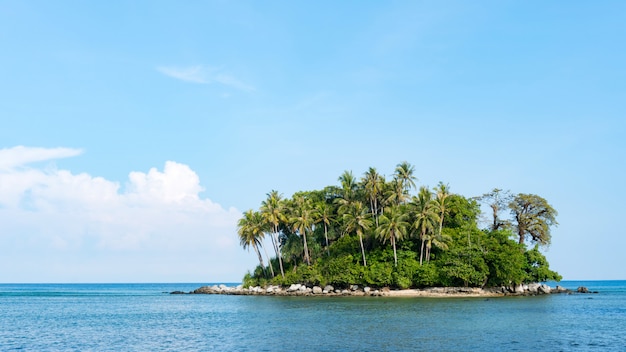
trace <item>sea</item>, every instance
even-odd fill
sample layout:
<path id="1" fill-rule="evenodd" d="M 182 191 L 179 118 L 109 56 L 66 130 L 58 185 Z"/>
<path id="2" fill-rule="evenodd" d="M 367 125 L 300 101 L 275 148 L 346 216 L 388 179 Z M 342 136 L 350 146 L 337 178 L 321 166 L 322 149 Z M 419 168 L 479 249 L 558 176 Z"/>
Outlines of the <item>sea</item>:
<path id="1" fill-rule="evenodd" d="M 599 293 L 583 294 L 559 294 L 523 297 L 474 298 L 342 297 L 289 297 L 210 295 L 171 295 L 172 291 L 190 291 L 211 283 L 117 284 L 0 284 L 0 351 L 626 351 L 626 281 L 562 281 L 559 285 L 574 290 L 581 285 Z"/>

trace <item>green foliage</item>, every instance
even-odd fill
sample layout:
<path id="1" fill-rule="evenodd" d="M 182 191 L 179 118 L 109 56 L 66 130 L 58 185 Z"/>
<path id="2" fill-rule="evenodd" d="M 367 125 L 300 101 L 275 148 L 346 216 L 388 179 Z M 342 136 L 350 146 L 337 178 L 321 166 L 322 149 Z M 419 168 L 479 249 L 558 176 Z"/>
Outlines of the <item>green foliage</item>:
<path id="1" fill-rule="evenodd" d="M 439 278 L 440 274 L 439 270 L 434 263 L 430 262 L 417 267 L 415 272 L 413 276 L 413 282 L 415 287 L 432 287 L 437 285 L 441 282 Z"/>
<path id="2" fill-rule="evenodd" d="M 511 239 L 511 232 L 506 230 L 486 232 L 483 241 L 485 253 L 485 260 L 489 268 L 489 275 L 488 286 L 508 286 L 512 284 L 518 284 L 524 281 L 526 275 L 524 269 L 526 262 L 523 252 L 524 248 L 520 245 Z"/>
<path id="3" fill-rule="evenodd" d="M 562 281 L 562 276 L 556 272 L 549 269 L 549 265 L 547 260 L 543 254 L 539 252 L 537 244 L 533 249 L 526 252 L 525 254 L 526 260 L 526 264 L 525 269 L 527 276 L 527 281 L 532 282 L 558 281 Z"/>
<path id="4" fill-rule="evenodd" d="M 394 282 L 393 271 L 393 262 L 387 262 L 371 261 L 370 264 L 365 271 L 364 280 L 364 284 L 377 287 L 391 286 Z"/>
<path id="5" fill-rule="evenodd" d="M 488 229 L 480 230 L 478 226 L 480 207 L 476 200 L 449 192 L 448 186 L 441 183 L 433 191 L 422 185 L 416 193 L 414 166 L 405 162 L 398 164 L 392 179 L 388 181 L 372 167 L 358 181 L 350 170 L 345 172 L 338 178 L 339 184 L 318 190 L 299 192 L 286 199 L 277 190 L 268 193 L 258 212 L 248 211 L 238 223 L 239 242 L 244 248 L 254 250 L 260 265 L 245 275 L 243 281 L 246 286 L 264 286 L 270 283 L 284 286 L 297 283 L 343 287 L 353 284 L 399 288 L 438 286 L 506 286 L 533 281 L 560 280 L 561 276 L 550 269 L 545 257 L 536 247 L 528 251 L 523 242 L 525 237 L 543 246 L 550 243 L 550 227 L 556 225 L 556 211 L 541 197 L 530 194 L 520 194 L 510 198 L 508 191 L 496 190 L 479 198 L 491 208 L 487 216 L 491 220 Z M 265 267 L 262 251 L 266 253 L 269 244 L 275 255 Z M 501 218 L 503 207 L 507 202 L 511 210 L 512 220 Z"/>
<path id="6" fill-rule="evenodd" d="M 341 287 L 346 287 L 351 284 L 361 283 L 362 281 L 361 277 L 362 271 L 361 267 L 358 262 L 353 255 L 349 254 L 336 257 L 330 257 L 319 262 L 319 269 L 321 274 L 327 283 L 331 283 Z M 358 254 L 356 258 L 359 258 Z"/>

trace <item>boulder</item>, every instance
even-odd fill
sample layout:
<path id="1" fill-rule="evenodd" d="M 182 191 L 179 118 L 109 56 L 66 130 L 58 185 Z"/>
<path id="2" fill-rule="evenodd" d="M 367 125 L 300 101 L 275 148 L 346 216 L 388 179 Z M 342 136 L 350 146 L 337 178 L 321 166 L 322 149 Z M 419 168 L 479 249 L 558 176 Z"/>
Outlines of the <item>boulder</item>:
<path id="1" fill-rule="evenodd" d="M 287 292 L 294 292 L 299 290 L 302 286 L 301 284 L 291 284 L 289 288 L 288 287 Z"/>
<path id="2" fill-rule="evenodd" d="M 514 293 L 515 293 L 519 294 L 524 293 L 524 289 L 523 285 L 520 284 L 520 285 L 515 286 L 514 289 Z"/>
<path id="3" fill-rule="evenodd" d="M 552 290 L 551 287 L 545 284 L 541 284 L 538 289 L 539 293 L 550 294 Z"/>
<path id="4" fill-rule="evenodd" d="M 367 286 L 363 288 L 364 293 L 369 294 L 371 290 L 371 288 Z"/>
<path id="5" fill-rule="evenodd" d="M 318 286 L 314 286 L 312 290 L 312 293 L 315 294 L 322 294 L 323 292 L 322 288 Z"/>
<path id="6" fill-rule="evenodd" d="M 357 285 L 350 285 L 350 289 L 351 291 L 355 291 L 358 290 L 359 286 Z"/>
<path id="7" fill-rule="evenodd" d="M 577 292 L 580 293 L 589 293 L 589 292 L 588 288 L 584 287 L 585 286 L 580 286 L 579 288 L 578 286 Z"/>
<path id="8" fill-rule="evenodd" d="M 324 293 L 332 293 L 334 291 L 334 287 L 330 285 L 326 285 L 323 290 Z"/>
<path id="9" fill-rule="evenodd" d="M 528 291 L 531 293 L 537 293 L 539 288 L 541 285 L 537 283 L 532 283 L 528 285 Z"/>

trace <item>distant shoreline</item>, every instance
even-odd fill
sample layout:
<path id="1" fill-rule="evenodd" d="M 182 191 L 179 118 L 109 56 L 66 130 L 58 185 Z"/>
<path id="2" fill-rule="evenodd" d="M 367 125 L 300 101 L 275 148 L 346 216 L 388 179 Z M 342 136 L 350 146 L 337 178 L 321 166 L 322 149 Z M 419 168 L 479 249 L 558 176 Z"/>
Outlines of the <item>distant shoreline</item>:
<path id="1" fill-rule="evenodd" d="M 477 297 L 529 296 L 562 293 L 568 294 L 573 293 L 597 293 L 597 291 L 592 292 L 581 286 L 575 291 L 559 286 L 553 288 L 545 284 L 534 283 L 526 285 L 519 285 L 512 287 L 475 288 L 469 287 L 435 287 L 419 289 L 394 289 L 386 288 L 376 289 L 354 285 L 344 289 L 336 289 L 332 286 L 328 285 L 324 287 L 295 284 L 288 287 L 273 286 L 263 287 L 258 286 L 245 288 L 241 285 L 235 287 L 223 285 L 204 286 L 190 292 L 176 291 L 170 294 L 206 294 L 239 295 L 282 296 L 328 296 L 332 297 L 343 296 L 401 297 L 423 297 L 427 298 L 446 297 L 456 298 Z"/>

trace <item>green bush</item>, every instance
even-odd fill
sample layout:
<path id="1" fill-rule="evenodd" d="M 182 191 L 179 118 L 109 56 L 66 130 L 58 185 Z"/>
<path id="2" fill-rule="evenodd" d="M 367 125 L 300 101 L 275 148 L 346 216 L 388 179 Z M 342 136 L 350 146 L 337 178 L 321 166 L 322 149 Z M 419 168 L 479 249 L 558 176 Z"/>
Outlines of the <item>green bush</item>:
<path id="1" fill-rule="evenodd" d="M 425 263 L 417 268 L 413 276 L 413 285 L 420 288 L 427 287 L 431 287 L 435 286 L 440 285 L 439 276 L 439 270 L 434 264 L 430 263 Z"/>

